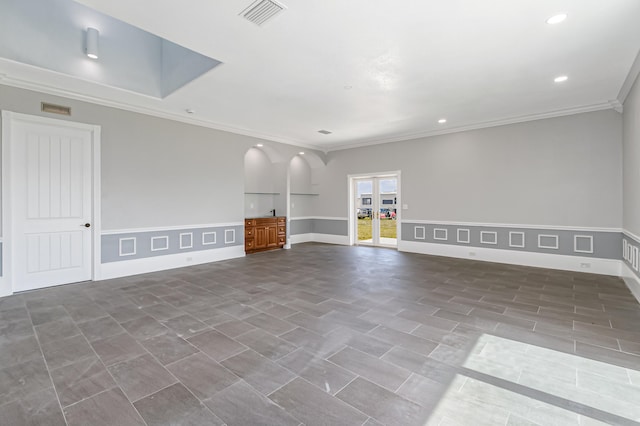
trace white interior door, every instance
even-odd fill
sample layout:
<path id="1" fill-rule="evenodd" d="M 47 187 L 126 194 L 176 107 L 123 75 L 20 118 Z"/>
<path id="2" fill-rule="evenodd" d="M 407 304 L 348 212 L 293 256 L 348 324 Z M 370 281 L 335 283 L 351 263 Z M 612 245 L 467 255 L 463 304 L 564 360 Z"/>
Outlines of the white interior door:
<path id="1" fill-rule="evenodd" d="M 14 120 L 11 124 L 10 157 L 11 179 L 11 242 L 13 286 L 15 292 L 88 280 L 92 279 L 92 181 L 93 131 L 56 120 L 51 122 Z"/>

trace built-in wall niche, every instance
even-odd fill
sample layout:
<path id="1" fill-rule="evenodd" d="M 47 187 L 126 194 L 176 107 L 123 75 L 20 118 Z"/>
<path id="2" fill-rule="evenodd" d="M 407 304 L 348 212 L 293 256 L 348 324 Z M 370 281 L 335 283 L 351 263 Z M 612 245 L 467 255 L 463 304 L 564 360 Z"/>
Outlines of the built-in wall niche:
<path id="1" fill-rule="evenodd" d="M 267 154 L 261 149 L 255 147 L 248 150 L 245 155 L 244 162 L 245 206 L 244 210 L 245 217 L 250 218 L 268 216 L 272 210 L 277 209 L 277 206 L 283 204 L 279 201 L 283 195 L 275 181 L 277 173 L 276 167 Z M 284 212 L 276 212 L 279 214 Z"/>
<path id="2" fill-rule="evenodd" d="M 314 216 L 314 208 L 318 195 L 317 185 L 313 184 L 313 170 L 307 161 L 300 154 L 292 158 L 289 164 L 290 194 L 290 216 L 293 218 Z"/>

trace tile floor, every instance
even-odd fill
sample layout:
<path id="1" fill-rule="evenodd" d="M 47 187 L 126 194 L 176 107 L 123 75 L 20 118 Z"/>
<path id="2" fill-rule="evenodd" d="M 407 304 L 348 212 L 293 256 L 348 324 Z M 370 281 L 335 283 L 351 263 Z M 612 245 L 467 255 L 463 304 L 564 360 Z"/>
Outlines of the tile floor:
<path id="1" fill-rule="evenodd" d="M 556 425 L 639 424 L 640 418 L 640 306 L 618 278 L 401 253 L 385 249 L 302 244 L 291 250 L 265 253 L 235 260 L 108 281 L 63 286 L 0 299 L 0 423 L 8 425 L 381 425 Z"/>

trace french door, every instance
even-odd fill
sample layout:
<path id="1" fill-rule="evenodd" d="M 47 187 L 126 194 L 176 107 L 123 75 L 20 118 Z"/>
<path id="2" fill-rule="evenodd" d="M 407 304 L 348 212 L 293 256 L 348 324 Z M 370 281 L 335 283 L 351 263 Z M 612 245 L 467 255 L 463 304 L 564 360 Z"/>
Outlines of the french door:
<path id="1" fill-rule="evenodd" d="M 355 211 L 355 244 L 362 245 L 393 247 L 397 247 L 397 224 L 398 178 L 395 174 L 387 176 L 374 176 L 357 178 L 353 179 L 354 188 L 353 188 Z"/>

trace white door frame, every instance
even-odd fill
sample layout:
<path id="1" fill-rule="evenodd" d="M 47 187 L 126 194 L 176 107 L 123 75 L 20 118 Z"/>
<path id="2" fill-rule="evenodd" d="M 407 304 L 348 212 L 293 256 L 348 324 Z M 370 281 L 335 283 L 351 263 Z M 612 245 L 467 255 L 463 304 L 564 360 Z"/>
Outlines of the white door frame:
<path id="1" fill-rule="evenodd" d="M 392 171 L 372 173 L 350 174 L 347 176 L 349 202 L 348 206 L 349 228 L 348 232 L 349 236 L 349 245 L 357 245 L 357 212 L 354 181 L 358 179 L 369 178 L 397 177 L 397 193 L 396 206 L 401 206 L 401 170 Z M 401 240 L 401 214 L 402 208 L 397 208 L 396 218 L 397 236 L 397 245 L 398 248 Z"/>
<path id="2" fill-rule="evenodd" d="M 12 274 L 14 262 L 12 238 L 13 234 L 12 210 L 13 200 L 11 177 L 11 160 L 12 128 L 14 122 L 22 122 L 67 127 L 90 131 L 92 136 L 92 220 L 91 234 L 92 242 L 92 263 L 91 280 L 95 281 L 101 279 L 101 243 L 100 239 L 101 233 L 101 183 L 100 160 L 101 126 L 25 114 L 8 111 L 2 111 L 2 239 L 2 277 L 0 277 L 0 297 L 13 294 Z"/>

